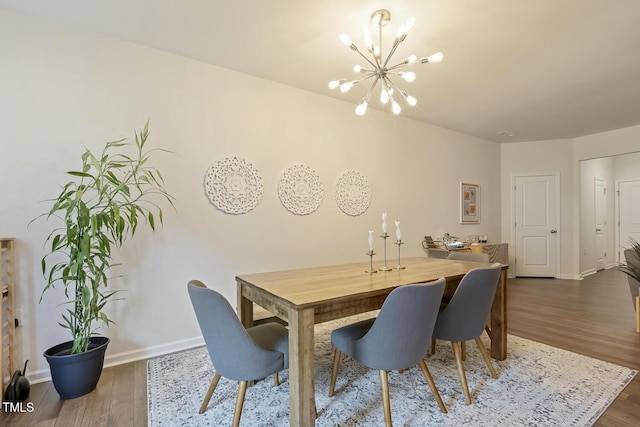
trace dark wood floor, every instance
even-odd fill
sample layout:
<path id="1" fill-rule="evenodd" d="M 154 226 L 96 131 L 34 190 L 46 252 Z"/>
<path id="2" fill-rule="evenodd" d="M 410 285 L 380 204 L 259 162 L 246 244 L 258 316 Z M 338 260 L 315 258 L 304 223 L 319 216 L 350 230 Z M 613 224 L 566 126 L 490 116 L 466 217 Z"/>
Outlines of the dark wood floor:
<path id="1" fill-rule="evenodd" d="M 542 279 L 510 279 L 508 283 L 509 333 L 635 369 L 640 371 L 640 334 L 635 333 L 635 317 L 625 276 L 614 269 L 597 273 L 581 281 Z M 0 426 L 82 427 L 93 426 L 118 427 L 147 426 L 146 395 L 146 360 L 133 363 L 105 369 L 96 390 L 87 396 L 67 401 L 60 401 L 50 382 L 33 385 L 30 398 L 36 409 L 31 413 L 9 414 L 0 413 Z M 640 426 L 640 374 L 625 389 L 597 422 L 595 426 Z"/>

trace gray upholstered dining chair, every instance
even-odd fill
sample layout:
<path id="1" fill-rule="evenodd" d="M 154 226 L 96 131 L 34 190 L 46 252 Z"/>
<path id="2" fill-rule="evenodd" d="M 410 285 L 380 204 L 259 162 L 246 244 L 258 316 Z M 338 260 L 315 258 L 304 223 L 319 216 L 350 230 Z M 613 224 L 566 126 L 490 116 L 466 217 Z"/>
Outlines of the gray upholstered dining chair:
<path id="1" fill-rule="evenodd" d="M 331 334 L 331 342 L 335 349 L 334 360 L 328 395 L 333 397 L 341 354 L 343 353 L 369 368 L 379 370 L 383 404 L 386 425 L 391 426 L 391 413 L 387 370 L 402 370 L 419 364 L 430 388 L 442 412 L 447 412 L 424 359 L 430 340 L 432 331 L 437 315 L 445 284 L 445 278 L 432 282 L 401 286 L 393 290 L 386 299 L 377 317 L 351 324 L 335 330 Z"/>
<path id="2" fill-rule="evenodd" d="M 636 315 L 636 332 L 640 332 L 640 282 L 633 277 L 631 275 L 627 274 L 628 283 L 631 294 L 633 304 Z M 640 259 L 635 251 L 631 249 L 625 249 L 624 254 L 627 265 L 632 264 L 637 266 L 640 265 Z"/>
<path id="3" fill-rule="evenodd" d="M 215 371 L 214 376 L 198 413 L 203 414 L 221 376 L 239 382 L 233 421 L 233 426 L 239 425 L 246 389 L 249 381 L 265 378 L 273 374 L 275 385 L 279 385 L 278 373 L 288 367 L 288 329 L 275 322 L 263 324 L 246 329 L 240 322 L 235 312 L 226 299 L 219 293 L 206 287 L 203 283 L 197 280 L 191 280 L 187 286 L 189 295 Z"/>
<path id="4" fill-rule="evenodd" d="M 470 271 L 463 277 L 450 301 L 438 315 L 432 336 L 436 339 L 451 341 L 467 405 L 472 403 L 465 374 L 461 343 L 474 339 L 493 378 L 497 378 L 497 373 L 493 367 L 488 353 L 480 338 L 485 327 L 494 298 L 501 272 L 501 263 L 495 263 L 490 266 L 477 268 Z"/>
<path id="5" fill-rule="evenodd" d="M 448 254 L 447 259 L 467 261 L 485 263 L 489 263 L 489 255 L 485 253 L 476 253 L 457 251 L 453 251 Z"/>

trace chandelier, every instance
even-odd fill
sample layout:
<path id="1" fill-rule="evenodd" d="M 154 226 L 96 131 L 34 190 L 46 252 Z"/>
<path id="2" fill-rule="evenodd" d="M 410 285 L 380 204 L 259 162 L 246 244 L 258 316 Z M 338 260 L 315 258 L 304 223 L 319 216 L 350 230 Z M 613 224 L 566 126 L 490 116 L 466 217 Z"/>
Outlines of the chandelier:
<path id="1" fill-rule="evenodd" d="M 364 66 L 356 65 L 353 69 L 359 75 L 354 78 L 329 81 L 329 89 L 335 89 L 339 87 L 342 93 L 346 93 L 356 85 L 360 83 L 373 78 L 373 82 L 368 91 L 356 108 L 355 113 L 360 116 L 365 114 L 371 97 L 376 87 L 380 82 L 380 103 L 385 104 L 390 103 L 393 113 L 397 115 L 401 112 L 401 107 L 393 96 L 399 93 L 409 106 L 415 106 L 417 102 L 416 98 L 408 94 L 397 86 L 390 76 L 396 76 L 403 79 L 407 82 L 413 82 L 415 78 L 415 72 L 400 71 L 403 67 L 417 63 L 440 62 L 444 56 L 441 52 L 419 59 L 414 54 L 393 66 L 387 65 L 400 44 L 404 41 L 415 20 L 412 16 L 405 24 L 399 26 L 396 37 L 391 48 L 384 59 L 382 51 L 382 28 L 390 22 L 391 16 L 388 10 L 382 9 L 374 12 L 371 16 L 371 22 L 378 30 L 378 45 L 374 46 L 368 27 L 363 25 L 364 41 L 371 58 L 370 60 L 351 40 L 347 34 L 341 34 L 340 39 L 346 46 L 360 55 L 369 64 Z"/>

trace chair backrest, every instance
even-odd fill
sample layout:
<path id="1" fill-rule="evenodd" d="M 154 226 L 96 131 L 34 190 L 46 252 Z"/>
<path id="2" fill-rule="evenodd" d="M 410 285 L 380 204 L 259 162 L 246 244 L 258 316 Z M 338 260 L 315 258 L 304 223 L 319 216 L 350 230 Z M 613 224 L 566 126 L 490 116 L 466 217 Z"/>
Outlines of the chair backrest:
<path id="1" fill-rule="evenodd" d="M 628 282 L 633 304 L 635 311 L 635 297 L 639 295 L 640 282 L 631 276 L 627 274 Z M 627 265 L 632 264 L 640 266 L 640 259 L 635 251 L 631 249 L 625 249 L 624 254 Z"/>
<path id="2" fill-rule="evenodd" d="M 501 263 L 495 263 L 488 267 L 482 267 L 471 270 L 463 277 L 450 301 L 438 317 L 433 334 L 435 338 L 453 341 L 465 341 L 477 338 L 483 332 L 494 298 L 501 272 Z"/>
<path id="3" fill-rule="evenodd" d="M 485 253 L 474 253 L 458 251 L 449 253 L 447 259 L 467 261 L 485 263 L 489 263 L 489 255 Z"/>
<path id="4" fill-rule="evenodd" d="M 407 368 L 418 364 L 425 355 L 431 340 L 431 335 L 437 316 L 445 285 L 445 278 L 433 282 L 402 286 L 392 291 L 386 299 L 375 321 L 367 333 L 354 344 L 358 350 L 355 358 L 365 365 L 373 369 L 384 370 L 397 370 Z"/>
<path id="5" fill-rule="evenodd" d="M 238 381 L 248 381 L 265 377 L 281 369 L 284 364 L 284 353 L 265 350 L 254 342 L 241 323 L 234 310 L 228 302 L 220 293 L 208 288 L 201 282 L 197 280 L 191 280 L 187 286 L 189 295 L 212 362 L 216 371 L 226 378 Z"/>

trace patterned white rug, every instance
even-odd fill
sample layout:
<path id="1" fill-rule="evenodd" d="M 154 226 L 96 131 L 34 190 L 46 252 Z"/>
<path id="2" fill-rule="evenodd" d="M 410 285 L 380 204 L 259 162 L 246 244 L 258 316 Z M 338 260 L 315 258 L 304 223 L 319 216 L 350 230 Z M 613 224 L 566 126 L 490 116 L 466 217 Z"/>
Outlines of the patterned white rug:
<path id="1" fill-rule="evenodd" d="M 474 403 L 466 406 L 450 344 L 438 341 L 436 355 L 427 357 L 427 362 L 449 414 L 441 413 L 418 366 L 401 373 L 391 372 L 389 377 L 392 418 L 395 426 L 424 426 L 428 425 L 451 426 L 591 426 L 635 375 L 637 371 L 510 335 L 508 343 L 509 357 L 503 362 L 493 361 L 500 378 L 492 379 L 475 344 L 471 341 L 467 345 L 466 373 Z M 237 388 L 236 382 L 222 378 L 203 415 L 197 413 L 213 375 L 213 368 L 205 347 L 201 347 L 148 360 L 148 425 L 152 427 L 169 426 L 231 426 Z M 329 331 L 366 315 L 316 325 L 316 401 L 318 413 L 316 426 L 363 426 L 384 425 L 384 420 L 378 372 L 363 367 L 351 359 L 342 358 L 334 398 L 327 397 L 332 358 Z M 280 373 L 281 385 L 275 388 L 272 378 L 259 382 L 247 390 L 241 421 L 242 426 L 289 426 L 289 371 Z"/>

